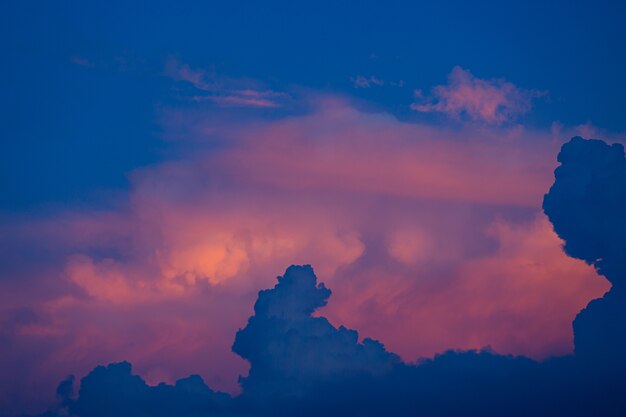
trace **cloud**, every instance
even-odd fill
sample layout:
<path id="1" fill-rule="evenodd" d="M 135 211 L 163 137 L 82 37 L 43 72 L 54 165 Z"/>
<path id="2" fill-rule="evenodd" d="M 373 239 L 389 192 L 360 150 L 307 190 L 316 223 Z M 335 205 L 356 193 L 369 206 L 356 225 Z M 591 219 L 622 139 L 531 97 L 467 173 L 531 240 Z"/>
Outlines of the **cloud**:
<path id="1" fill-rule="evenodd" d="M 543 208 L 554 225 L 554 230 L 565 240 L 564 249 L 569 255 L 583 260 L 594 267 L 612 283 L 612 289 L 600 299 L 592 301 L 576 318 L 574 326 L 577 355 L 592 358 L 596 362 L 601 358 L 607 366 L 614 367 L 621 360 L 626 347 L 626 218 L 626 163 L 623 144 L 609 145 L 599 140 L 586 140 L 576 137 L 563 146 L 557 158 L 561 164 L 555 171 L 555 181 L 544 199 Z"/>
<path id="2" fill-rule="evenodd" d="M 386 81 L 381 79 L 374 76 L 367 77 L 360 75 L 355 77 L 351 77 L 350 80 L 355 88 L 359 89 L 369 88 L 376 86 L 381 87 L 387 84 L 392 87 L 404 87 L 405 83 L 405 80 L 391 81 Z"/>
<path id="3" fill-rule="evenodd" d="M 164 73 L 173 80 L 179 82 L 186 82 L 192 85 L 196 91 L 189 97 L 196 102 L 210 102 L 220 107 L 280 108 L 289 100 L 289 96 L 285 93 L 259 87 L 257 83 L 246 80 L 238 80 L 219 77 L 214 73 L 201 69 L 194 69 L 174 58 L 170 58 L 166 63 Z"/>
<path id="4" fill-rule="evenodd" d="M 275 108 L 280 106 L 278 103 L 270 99 L 259 97 L 251 97 L 247 95 L 226 95 L 222 96 L 216 96 L 208 97 L 209 100 L 222 107 L 246 107 L 269 108 Z M 203 100 L 203 97 L 198 97 L 198 100 Z M 271 98 L 271 95 L 267 96 Z"/>
<path id="5" fill-rule="evenodd" d="M 126 302 L 132 295 L 132 290 L 122 272 L 116 270 L 115 262 L 109 259 L 105 260 L 98 264 L 95 264 L 92 259 L 81 255 L 77 255 L 68 261 L 67 272 L 69 278 L 89 295 L 93 297 L 100 298 L 113 302 Z"/>
<path id="6" fill-rule="evenodd" d="M 624 373 L 588 365 L 576 356 L 557 358 L 539 363 L 527 358 L 501 355 L 489 348 L 466 351 L 448 351 L 414 364 L 403 363 L 379 343 L 367 338 L 359 343 L 357 331 L 331 325 L 326 318 L 311 316 L 317 309 L 325 305 L 331 293 L 323 284 L 319 284 L 311 266 L 290 266 L 273 288 L 259 292 L 254 311 L 246 326 L 237 333 L 233 350 L 252 363 L 248 376 L 240 380 L 244 391 L 236 398 L 211 390 L 198 375 L 178 380 L 174 385 L 162 384 L 150 387 L 141 377 L 132 374 L 130 364 L 126 362 L 97 367 L 81 380 L 78 396 L 73 398 L 73 376 L 65 380 L 58 387 L 59 407 L 45 416 L 73 415 L 77 417 L 194 415 L 269 416 L 343 416 L 348 412 L 364 416 L 401 415 L 477 416 L 524 415 L 552 416 L 556 411 L 563 416 L 588 415 L 597 412 L 604 416 L 621 416 L 626 407 L 623 395 L 626 384 Z M 624 360 L 622 355 L 612 360 Z"/>
<path id="7" fill-rule="evenodd" d="M 365 416 L 433 414 L 444 416 L 529 415 L 581 415 L 621 416 L 626 408 L 624 363 L 626 300 L 622 279 L 624 237 L 621 232 L 626 192 L 626 161 L 622 146 L 575 138 L 562 147 L 554 183 L 544 200 L 544 210 L 565 242 L 564 251 L 593 265 L 610 279 L 614 287 L 602 298 L 593 301 L 574 319 L 575 355 L 538 362 L 522 357 L 504 356 L 491 349 L 446 352 L 413 364 L 405 363 L 378 342 L 367 338 L 360 342 L 357 331 L 333 326 L 327 318 L 313 315 L 327 304 L 331 291 L 318 281 L 310 266 L 290 266 L 272 289 L 260 291 L 247 326 L 237 332 L 232 350 L 251 363 L 248 375 L 240 379 L 243 391 L 236 399 L 210 389 L 198 375 L 176 381 L 175 385 L 160 384 L 152 387 L 132 372 L 129 364 L 124 362 L 96 368 L 82 379 L 76 399 L 73 395 L 73 377 L 64 380 L 57 390 L 59 409 L 46 415 L 100 416 L 104 415 L 239 415 L 344 415 L 346 409 Z M 579 265 L 559 260 L 555 239 L 543 217 L 538 217 L 531 226 L 514 226 L 497 219 L 487 232 L 501 243 L 497 252 L 462 265 L 461 280 L 437 302 L 448 312 L 466 311 L 497 328 L 503 306 L 512 317 L 534 311 L 544 320 L 555 312 L 553 305 L 563 305 L 575 279 L 589 277 Z M 434 243 L 414 245 L 406 243 L 406 235 L 392 233 L 386 245 L 390 255 L 399 262 L 415 265 L 421 261 L 405 254 L 415 251 L 431 251 Z M 512 327 L 518 346 L 528 333 L 522 327 L 533 320 L 514 321 L 505 316 L 502 325 Z M 417 323 L 457 333 L 432 316 L 436 309 L 428 308 L 429 315 Z M 395 281 L 387 281 L 375 291 L 392 286 L 400 294 L 407 290 Z M 469 309 L 458 296 L 469 293 L 473 303 Z M 31 325 L 39 320 L 28 313 L 20 320 Z M 420 299 L 411 291 L 411 302 L 418 305 L 434 295 Z M 568 278 L 567 286 L 561 279 L 546 287 L 552 276 Z M 117 275 L 103 278 L 117 284 Z M 536 294 L 545 290 L 545 301 Z M 106 300 L 116 299 L 114 291 Z"/>
<path id="8" fill-rule="evenodd" d="M 555 230 L 566 242 L 564 248 L 569 255 L 581 259 L 593 265 L 615 285 L 622 285 L 621 281 L 626 274 L 626 266 L 624 262 L 626 255 L 626 218 L 622 215 L 626 210 L 626 162 L 623 145 L 619 144 L 608 145 L 602 141 L 596 140 L 586 141 L 577 136 L 564 146 L 559 154 L 558 159 L 561 164 L 555 171 L 555 183 L 545 197 L 543 206 L 546 213 L 554 224 Z"/>
<path id="9" fill-rule="evenodd" d="M 90 69 L 95 67 L 94 63 L 88 59 L 77 55 L 74 55 L 70 57 L 70 62 L 76 65 L 80 66 L 84 68 Z"/>
<path id="10" fill-rule="evenodd" d="M 257 290 L 271 286 L 274 273 L 289 264 L 311 264 L 336 292 L 322 312 L 335 327 L 357 328 L 409 361 L 451 348 L 474 349 L 490 344 L 501 353 L 523 354 L 538 358 L 572 351 L 571 321 L 577 310 L 607 289 L 590 266 L 561 254 L 561 242 L 539 217 L 541 197 L 550 185 L 559 145 L 550 132 L 474 125 L 449 129 L 434 125 L 405 123 L 387 114 L 362 110 L 347 100 L 331 96 L 311 96 L 297 114 L 278 116 L 270 120 L 231 118 L 203 109 L 162 111 L 164 134 L 177 133 L 175 158 L 130 172 L 128 194 L 105 209 L 69 208 L 4 223 L 0 235 L 5 261 L 0 267 L 0 358 L 8 371 L 0 376 L 0 402 L 34 409 L 54 400 L 52 385 L 69 373 L 84 376 L 95 364 L 129 360 L 150 385 L 161 380 L 170 383 L 190 373 L 199 373 L 213 388 L 237 393 L 237 374 L 245 374 L 248 364 L 230 350 L 234 333 L 250 315 Z M 453 299 L 456 310 L 447 308 Z"/>
<path id="11" fill-rule="evenodd" d="M 532 100 L 546 94 L 535 90 L 523 90 L 510 83 L 500 79 L 488 80 L 480 79 L 457 65 L 448 76 L 448 85 L 440 85 L 433 88 L 431 97 L 424 97 L 420 90 L 415 91 L 416 102 L 411 105 L 412 109 L 419 112 L 433 112 L 442 113 L 453 118 L 466 117 L 471 120 L 484 122 L 488 124 L 500 125 L 513 120 L 518 116 L 527 113 L 532 107 Z"/>
<path id="12" fill-rule="evenodd" d="M 58 391 L 61 395 L 61 410 L 73 416 L 108 417 L 115 415 L 120 417 L 149 416 L 185 416 L 218 415 L 230 404 L 230 397 L 226 394 L 212 391 L 197 374 L 178 380 L 173 386 L 162 383 L 156 386 L 149 386 L 141 377 L 132 374 L 132 367 L 127 361 L 103 366 L 98 366 L 82 379 L 77 399 L 73 400 L 70 396 L 73 378 L 60 383 Z"/>
<path id="13" fill-rule="evenodd" d="M 379 79 L 372 75 L 369 78 L 361 75 L 351 78 L 351 82 L 352 82 L 355 88 L 369 88 L 373 86 L 382 86 L 385 84 L 384 80 Z"/>
<path id="14" fill-rule="evenodd" d="M 412 265 L 432 259 L 432 256 L 436 256 L 435 251 L 428 235 L 416 228 L 404 228 L 390 233 L 387 242 L 387 248 L 390 256 L 399 261 L 408 265 Z"/>
<path id="15" fill-rule="evenodd" d="M 273 289 L 261 291 L 255 305 L 255 314 L 249 319 L 246 327 L 238 331 L 233 346 L 233 351 L 249 361 L 251 365 L 249 375 L 240 381 L 247 395 L 273 400 L 273 397 L 301 395 L 315 383 L 338 376 L 344 377 L 356 374 L 380 374 L 390 371 L 392 367 L 400 362 L 399 357 L 386 351 L 381 343 L 368 338 L 359 343 L 357 332 L 344 327 L 334 328 L 325 317 L 311 317 L 314 311 L 325 305 L 331 292 L 321 284 L 317 285 L 317 279 L 310 266 L 290 266 L 282 277 L 278 277 L 278 283 Z"/>

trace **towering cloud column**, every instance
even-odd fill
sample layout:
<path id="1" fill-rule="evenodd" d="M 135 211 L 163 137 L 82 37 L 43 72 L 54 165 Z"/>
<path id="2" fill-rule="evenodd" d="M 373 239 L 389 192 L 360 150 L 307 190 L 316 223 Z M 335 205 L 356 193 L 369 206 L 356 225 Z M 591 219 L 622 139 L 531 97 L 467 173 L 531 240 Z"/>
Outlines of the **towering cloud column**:
<path id="1" fill-rule="evenodd" d="M 401 362 L 398 356 L 389 352 L 377 341 L 366 338 L 360 344 L 357 332 L 344 327 L 334 328 L 325 317 L 312 317 L 315 311 L 326 304 L 331 292 L 323 284 L 319 283 L 310 265 L 289 267 L 274 288 L 260 291 L 254 309 L 255 314 L 249 319 L 246 327 L 238 331 L 232 350 L 251 363 L 249 375 L 241 381 L 246 393 L 258 399 L 268 398 L 275 402 L 276 398 L 302 395 L 318 383 L 334 378 L 346 378 L 361 375 L 379 375 L 387 372 Z"/>
<path id="2" fill-rule="evenodd" d="M 575 354 L 580 360 L 590 361 L 596 366 L 604 366 L 619 372 L 626 367 L 626 363 L 623 359 L 626 354 L 626 160 L 623 146 L 619 144 L 609 145 L 599 140 L 586 140 L 576 137 L 562 147 L 557 160 L 562 164 L 555 170 L 555 182 L 544 199 L 543 207 L 559 236 L 565 241 L 564 250 L 570 256 L 581 259 L 592 265 L 612 283 L 612 289 L 601 298 L 591 301 L 587 307 L 579 313 L 574 322 L 575 344 Z"/>

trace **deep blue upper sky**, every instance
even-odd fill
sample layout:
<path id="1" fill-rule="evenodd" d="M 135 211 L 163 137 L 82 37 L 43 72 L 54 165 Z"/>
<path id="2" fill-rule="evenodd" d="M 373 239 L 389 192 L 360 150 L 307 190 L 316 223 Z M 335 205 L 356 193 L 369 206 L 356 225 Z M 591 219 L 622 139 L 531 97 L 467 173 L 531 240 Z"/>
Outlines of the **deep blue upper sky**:
<path id="1" fill-rule="evenodd" d="M 414 90 L 440 84 L 456 64 L 483 78 L 503 77 L 521 87 L 549 91 L 549 98 L 538 103 L 526 121 L 543 128 L 558 120 L 567 126 L 590 122 L 613 133 L 626 130 L 626 3 L 613 1 L 493 2 L 442 1 L 438 2 L 364 1 L 349 2 L 314 1 L 134 2 L 3 2 L 0 12 L 3 63 L 0 69 L 1 96 L 0 211 L 9 212 L 88 199 L 101 190 L 124 189 L 128 171 L 163 158 L 165 145 L 158 136 L 157 109 L 173 100 L 170 81 L 162 75 L 167 57 L 175 56 L 192 67 L 210 68 L 229 77 L 248 77 L 281 87 L 294 85 L 359 96 L 401 117 L 406 113 Z M 349 78 L 357 75 L 374 76 L 390 80 L 405 80 L 406 88 L 356 90 Z"/>

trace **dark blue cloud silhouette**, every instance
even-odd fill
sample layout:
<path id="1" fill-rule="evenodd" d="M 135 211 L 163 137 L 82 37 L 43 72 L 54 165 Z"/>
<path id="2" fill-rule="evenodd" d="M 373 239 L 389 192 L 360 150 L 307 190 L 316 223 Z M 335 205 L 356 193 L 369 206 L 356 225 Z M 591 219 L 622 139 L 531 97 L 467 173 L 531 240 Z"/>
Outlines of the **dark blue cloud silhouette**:
<path id="1" fill-rule="evenodd" d="M 615 286 L 621 287 L 626 284 L 626 163 L 624 148 L 621 144 L 608 145 L 600 140 L 585 140 L 576 136 L 563 146 L 557 160 L 562 164 L 555 170 L 555 181 L 549 192 L 545 197 L 543 206 L 558 235 L 565 241 L 564 249 L 569 256 L 581 259 L 594 266 Z"/>
<path id="2" fill-rule="evenodd" d="M 610 369 L 626 371 L 626 160 L 623 146 L 619 144 L 608 145 L 601 140 L 585 140 L 577 136 L 563 146 L 558 158 L 561 164 L 555 171 L 555 182 L 544 199 L 544 209 L 559 236 L 565 241 L 564 249 L 568 255 L 581 259 L 592 265 L 611 282 L 612 288 L 603 298 L 592 301 L 574 320 L 575 352 L 580 360 L 592 361 L 593 366 L 603 366 Z"/>
<path id="3" fill-rule="evenodd" d="M 592 301 L 575 319 L 575 355 L 536 362 L 528 358 L 499 355 L 491 350 L 457 352 L 450 351 L 414 364 L 404 363 L 380 343 L 369 338 L 359 342 L 357 332 L 343 327 L 335 328 L 324 318 L 311 315 L 325 305 L 331 293 L 316 277 L 311 266 L 290 266 L 273 289 L 261 291 L 247 326 L 237 332 L 232 350 L 250 362 L 250 375 L 240 378 L 243 393 L 235 398 L 210 390 L 198 375 L 177 381 L 175 385 L 148 386 L 139 376 L 132 375 L 130 364 L 125 362 L 97 368 L 81 380 L 79 393 L 74 399 L 73 378 L 63 381 L 58 387 L 59 409 L 41 416 L 114 417 L 135 416 L 342 416 L 349 415 L 372 416 L 626 416 L 626 307 L 624 265 L 624 250 L 626 206 L 626 163 L 622 146 L 574 138 L 562 148 L 553 186 L 545 198 L 544 210 L 565 242 L 565 252 L 593 265 L 613 283 L 613 288 L 601 299 Z"/>
<path id="4" fill-rule="evenodd" d="M 162 383 L 154 387 L 148 386 L 141 377 L 132 374 L 131 363 L 125 362 L 97 367 L 81 380 L 77 399 L 72 399 L 74 378 L 70 377 L 61 383 L 57 389 L 60 405 L 57 414 L 45 414 L 52 416 L 56 415 L 61 416 L 118 417 L 183 416 L 221 415 L 230 406 L 230 395 L 212 391 L 197 374 L 177 381 L 174 386 Z"/>
<path id="5" fill-rule="evenodd" d="M 315 383 L 333 378 L 365 373 L 378 374 L 387 372 L 401 360 L 397 355 L 387 352 L 382 344 L 369 338 L 359 344 L 357 332 L 344 327 L 334 328 L 325 317 L 311 317 L 316 309 L 325 305 L 331 293 L 323 284 L 317 285 L 317 279 L 311 266 L 290 266 L 273 289 L 261 291 L 255 306 L 255 315 L 250 318 L 246 327 L 238 331 L 234 342 L 233 351 L 249 361 L 251 365 L 248 377 L 240 379 L 246 394 L 262 399 L 304 393 Z"/>

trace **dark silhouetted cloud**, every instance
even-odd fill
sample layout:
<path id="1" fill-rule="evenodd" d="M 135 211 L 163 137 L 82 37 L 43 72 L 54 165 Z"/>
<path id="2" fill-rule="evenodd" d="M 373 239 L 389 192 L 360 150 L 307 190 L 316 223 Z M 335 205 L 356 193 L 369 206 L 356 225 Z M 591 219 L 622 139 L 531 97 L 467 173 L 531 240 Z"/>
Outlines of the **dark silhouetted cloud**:
<path id="1" fill-rule="evenodd" d="M 556 232 L 565 242 L 564 249 L 568 255 L 581 259 L 592 265 L 614 285 L 622 286 L 626 284 L 626 162 L 623 145 L 619 144 L 608 145 L 600 140 L 586 140 L 576 137 L 562 147 L 557 159 L 561 164 L 555 171 L 555 181 L 544 201 L 544 210 L 553 224 Z"/>
<path id="2" fill-rule="evenodd" d="M 601 298 L 591 301 L 587 307 L 579 313 L 574 322 L 575 350 L 577 356 L 593 362 L 596 367 L 602 364 L 609 368 L 626 369 L 624 354 L 626 350 L 626 161 L 623 144 L 609 145 L 600 140 L 586 140 L 576 137 L 562 147 L 557 159 L 561 164 L 555 171 L 555 181 L 544 201 L 544 209 L 559 236 L 565 241 L 564 249 L 570 256 L 581 259 L 592 265 L 611 282 L 613 288 Z"/>
<path id="3" fill-rule="evenodd" d="M 356 76 L 358 77 L 350 78 L 355 88 L 369 88 L 373 86 L 383 86 L 385 81 L 380 79 L 373 76 L 367 77 L 360 75 Z"/>
<path id="4" fill-rule="evenodd" d="M 311 317 L 315 310 L 325 305 L 331 293 L 323 284 L 319 284 L 311 266 L 290 266 L 273 289 L 261 291 L 255 306 L 255 315 L 250 318 L 246 327 L 237 333 L 233 347 L 233 351 L 249 361 L 251 365 L 249 375 L 240 381 L 247 394 L 259 397 L 294 395 L 304 394 L 312 384 L 339 376 L 343 377 L 358 374 L 383 374 L 401 361 L 397 355 L 387 352 L 381 343 L 368 338 L 359 343 L 357 332 L 344 327 L 334 328 L 325 317 Z"/>
<path id="5" fill-rule="evenodd" d="M 58 385 L 57 393 L 60 403 L 58 415 L 100 417 L 181 416 L 220 415 L 230 404 L 230 395 L 213 391 L 204 382 L 200 376 L 194 375 L 178 380 L 174 386 L 162 383 L 156 386 L 149 386 L 140 376 L 132 374 L 132 365 L 126 361 L 105 366 L 98 366 L 82 379 L 77 399 L 72 399 L 74 378 L 70 377 Z"/>

